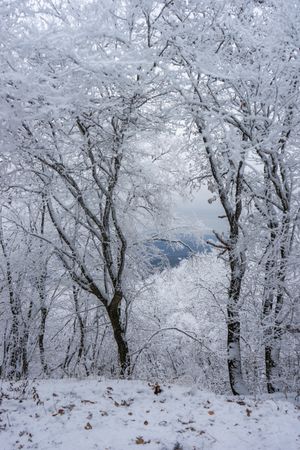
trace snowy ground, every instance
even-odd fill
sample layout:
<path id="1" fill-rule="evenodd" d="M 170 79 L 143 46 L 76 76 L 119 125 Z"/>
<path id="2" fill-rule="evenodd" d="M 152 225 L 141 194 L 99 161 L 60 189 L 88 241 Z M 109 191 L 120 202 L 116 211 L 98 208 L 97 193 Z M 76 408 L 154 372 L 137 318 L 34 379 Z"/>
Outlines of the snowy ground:
<path id="1" fill-rule="evenodd" d="M 88 450 L 99 449 L 120 450 L 144 448 L 148 450 L 198 450 L 202 449 L 225 450 L 257 450 L 261 449 L 280 450 L 289 450 L 300 449 L 300 409 L 295 403 L 272 396 L 261 399 L 249 398 L 245 399 L 222 396 L 200 391 L 195 387 L 171 385 L 161 385 L 162 392 L 155 394 L 153 386 L 141 381 L 50 380 L 29 382 L 26 388 L 19 384 L 1 383 L 0 388 L 0 450 L 28 449 L 49 450 Z"/>

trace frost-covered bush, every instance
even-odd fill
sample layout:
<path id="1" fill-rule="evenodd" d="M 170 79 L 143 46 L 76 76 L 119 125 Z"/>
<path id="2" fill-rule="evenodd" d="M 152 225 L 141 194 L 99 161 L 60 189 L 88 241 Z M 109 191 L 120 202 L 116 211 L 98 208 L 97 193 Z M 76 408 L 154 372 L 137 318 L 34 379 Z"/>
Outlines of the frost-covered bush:
<path id="1" fill-rule="evenodd" d="M 223 391 L 227 382 L 227 372 L 223 370 L 226 363 L 226 324 L 225 319 L 226 297 L 226 279 L 224 267 L 224 263 L 212 254 L 195 256 L 182 262 L 178 267 L 164 271 L 153 276 L 148 280 L 149 288 L 133 303 L 130 315 L 130 325 L 129 332 L 131 345 L 135 358 L 134 376 L 157 378 L 167 380 L 176 380 L 197 382 L 205 387 L 219 391 Z"/>

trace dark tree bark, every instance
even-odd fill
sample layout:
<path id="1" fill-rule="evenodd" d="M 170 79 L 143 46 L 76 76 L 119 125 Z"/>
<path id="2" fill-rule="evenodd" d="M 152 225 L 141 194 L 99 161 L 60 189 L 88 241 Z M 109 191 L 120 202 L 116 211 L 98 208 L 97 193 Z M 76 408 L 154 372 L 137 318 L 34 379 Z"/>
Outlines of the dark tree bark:
<path id="1" fill-rule="evenodd" d="M 220 244 L 211 244 L 221 250 L 223 254 L 227 253 L 229 258 L 230 276 L 230 282 L 228 291 L 227 314 L 227 353 L 229 380 L 232 391 L 234 395 L 248 394 L 248 390 L 244 380 L 242 370 L 241 341 L 241 331 L 239 311 L 240 306 L 239 304 L 242 284 L 245 272 L 246 258 L 244 243 L 240 236 L 241 234 L 241 217 L 243 205 L 242 201 L 242 197 L 244 178 L 244 162 L 242 154 L 238 164 L 229 157 L 230 175 L 231 183 L 229 184 L 222 175 L 219 162 L 216 158 L 204 131 L 204 124 L 197 120 L 197 127 L 203 141 L 210 166 L 212 175 L 217 187 L 220 200 L 225 212 L 229 227 L 229 237 L 226 238 L 214 232 Z M 233 183 L 233 192 L 230 188 Z"/>
<path id="2" fill-rule="evenodd" d="M 120 293 L 116 293 L 111 303 L 107 310 L 112 326 L 115 340 L 117 345 L 121 371 L 120 372 L 121 376 L 130 375 L 131 364 L 128 345 L 125 336 L 125 328 L 122 322 L 121 311 L 121 306 L 122 294 Z"/>
<path id="3" fill-rule="evenodd" d="M 46 321 L 48 313 L 48 311 L 46 307 L 45 306 L 41 306 L 40 311 L 40 326 L 39 330 L 38 341 L 40 356 L 41 364 L 44 375 L 48 375 L 48 366 L 46 362 L 45 350 L 44 343 L 46 325 Z"/>
<path id="4" fill-rule="evenodd" d="M 8 293 L 11 315 L 11 327 L 9 335 L 9 343 L 7 347 L 8 354 L 7 363 L 7 379 L 20 379 L 22 376 L 24 364 L 25 364 L 25 371 L 28 366 L 27 359 L 27 354 L 24 349 L 25 341 L 22 342 L 21 325 L 21 307 L 19 298 L 14 289 L 11 264 L 8 252 L 7 251 L 7 246 L 4 240 L 2 225 L 1 222 L 0 231 L 0 243 L 5 261 L 6 271 L 6 276 L 8 289 Z"/>
<path id="5" fill-rule="evenodd" d="M 244 263 L 242 254 L 238 259 L 235 254 L 230 254 L 230 285 L 228 294 L 227 315 L 227 341 L 228 363 L 229 378 L 232 391 L 234 395 L 238 395 L 248 392 L 244 382 L 242 372 L 241 349 L 240 342 L 241 330 L 239 312 L 239 304 L 241 288 L 245 269 L 244 268 Z"/>
<path id="6" fill-rule="evenodd" d="M 79 346 L 77 356 L 76 366 L 80 364 L 81 360 L 83 361 L 83 365 L 87 376 L 88 376 L 90 372 L 87 366 L 86 361 L 86 354 L 85 341 L 86 327 L 80 311 L 79 308 L 79 297 L 78 299 L 79 289 L 74 284 L 72 288 L 72 289 L 76 315 L 79 327 L 79 332 L 80 336 L 79 341 Z"/>
<path id="7" fill-rule="evenodd" d="M 37 278 L 37 287 L 40 304 L 40 320 L 38 340 L 38 344 L 40 355 L 40 359 L 43 373 L 48 376 L 49 370 L 48 365 L 46 361 L 45 348 L 44 343 L 46 327 L 46 323 L 48 315 L 48 309 L 46 305 L 46 290 L 47 268 L 47 263 L 45 260 L 42 267 L 41 272 Z M 44 192 L 42 192 L 42 207 L 41 216 L 40 233 L 43 238 L 45 231 L 46 210 L 47 206 L 46 201 L 46 197 Z M 43 261 L 44 257 L 43 253 L 44 249 L 44 243 L 42 240 L 40 243 L 40 253 L 41 261 Z"/>
<path id="8" fill-rule="evenodd" d="M 108 163 L 96 160 L 95 150 L 89 132 L 89 126 L 84 124 L 78 117 L 76 123 L 82 137 L 86 157 L 89 162 L 88 169 L 99 199 L 99 210 L 95 209 L 84 195 L 79 182 L 70 170 L 63 164 L 62 160 L 57 160 L 53 155 L 41 156 L 36 156 L 36 160 L 42 165 L 42 172 L 39 178 L 43 181 L 44 170 L 47 170 L 58 175 L 85 218 L 84 222 L 74 214 L 72 210 L 66 210 L 61 200 L 55 195 L 47 197 L 46 203 L 50 218 L 59 236 L 61 243 L 61 247 L 55 246 L 55 251 L 74 282 L 80 288 L 94 295 L 105 308 L 112 326 L 114 338 L 117 346 L 121 377 L 130 372 L 130 360 L 128 346 L 126 339 L 126 328 L 123 323 L 120 311 L 124 300 L 122 285 L 127 249 L 127 242 L 119 223 L 116 202 L 116 193 L 122 161 L 122 146 L 124 135 L 124 128 L 129 124 L 113 117 L 111 121 L 112 133 L 114 137 L 111 151 L 112 155 L 107 169 L 103 169 L 102 164 Z M 87 267 L 85 256 L 78 251 L 76 239 L 65 231 L 53 205 L 54 201 L 61 208 L 69 214 L 75 225 L 84 227 L 88 232 L 96 251 L 101 254 L 101 261 L 104 283 L 104 287 L 99 285 L 94 267 Z M 64 367 L 68 366 L 74 354 L 66 356 Z M 56 143 L 55 129 L 51 122 L 50 129 Z M 28 130 L 28 134 L 32 137 L 32 132 Z M 78 318 L 80 327 L 82 321 Z M 79 350 L 81 357 L 83 351 Z M 103 179 L 98 174 L 102 173 Z M 81 332 L 85 331 L 81 327 Z"/>

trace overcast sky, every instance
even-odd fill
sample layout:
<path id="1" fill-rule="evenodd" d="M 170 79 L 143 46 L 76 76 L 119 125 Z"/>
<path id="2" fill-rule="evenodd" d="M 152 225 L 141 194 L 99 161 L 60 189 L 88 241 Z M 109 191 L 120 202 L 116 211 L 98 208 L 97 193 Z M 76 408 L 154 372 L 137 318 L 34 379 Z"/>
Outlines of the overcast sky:
<path id="1" fill-rule="evenodd" d="M 223 215 L 224 211 L 219 201 L 217 200 L 209 204 L 208 199 L 212 198 L 213 194 L 203 187 L 199 191 L 194 193 L 192 198 L 188 198 L 184 199 L 178 196 L 175 199 L 175 212 L 176 216 L 179 216 L 182 221 L 197 227 L 198 226 L 205 229 L 203 231 L 211 232 L 213 229 L 220 232 L 226 230 L 226 220 L 218 218 L 218 216 Z"/>

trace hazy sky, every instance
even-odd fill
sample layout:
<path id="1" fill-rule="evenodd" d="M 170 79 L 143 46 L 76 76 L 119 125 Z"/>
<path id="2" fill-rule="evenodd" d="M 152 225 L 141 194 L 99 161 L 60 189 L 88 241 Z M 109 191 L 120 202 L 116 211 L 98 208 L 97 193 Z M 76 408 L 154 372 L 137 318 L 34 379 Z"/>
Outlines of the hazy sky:
<path id="1" fill-rule="evenodd" d="M 223 215 L 224 211 L 219 201 L 217 200 L 209 204 L 208 199 L 212 198 L 213 194 L 203 187 L 198 192 L 194 192 L 193 198 L 187 198 L 183 199 L 177 195 L 175 199 L 175 213 L 182 221 L 197 227 L 198 226 L 207 229 L 207 231 L 211 231 L 213 229 L 217 231 L 224 231 L 226 228 L 226 219 L 222 219 L 218 218 L 219 215 Z"/>

